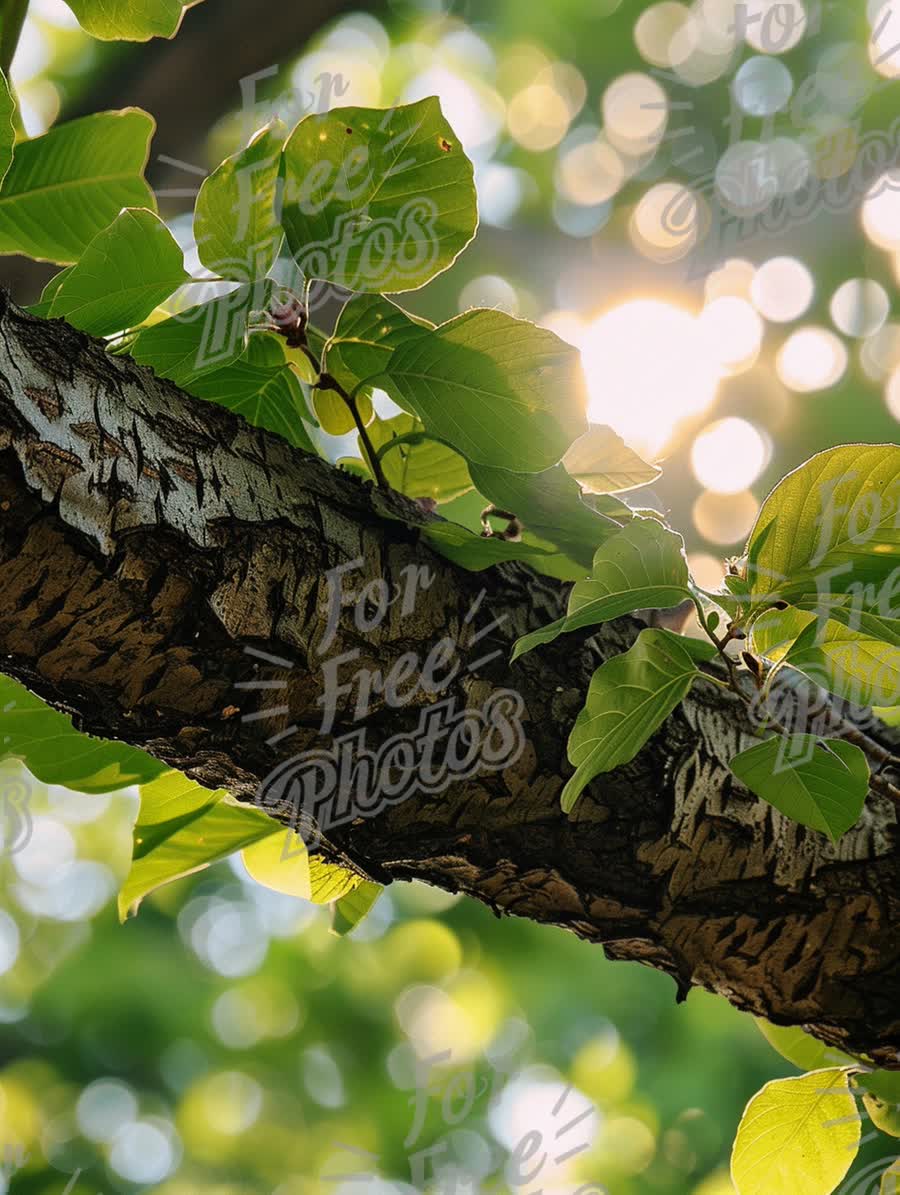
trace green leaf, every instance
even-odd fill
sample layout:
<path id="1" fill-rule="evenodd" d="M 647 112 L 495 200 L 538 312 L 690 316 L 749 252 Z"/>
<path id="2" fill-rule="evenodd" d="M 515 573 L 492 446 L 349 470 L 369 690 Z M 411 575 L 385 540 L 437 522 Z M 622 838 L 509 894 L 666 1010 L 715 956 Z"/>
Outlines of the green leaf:
<path id="1" fill-rule="evenodd" d="M 648 484 L 657 479 L 661 472 L 659 468 L 644 461 L 608 426 L 593 426 L 571 445 L 562 460 L 566 470 L 587 492 L 601 494 L 622 492 Z"/>
<path id="2" fill-rule="evenodd" d="M 773 1025 L 761 1019 L 756 1019 L 755 1023 L 762 1034 L 775 1050 L 800 1070 L 806 1072 L 833 1067 L 839 1067 L 857 1064 L 858 1060 L 847 1054 L 818 1040 L 797 1026 L 782 1027 Z"/>
<path id="3" fill-rule="evenodd" d="M 540 558 L 553 556 L 551 552 L 528 544 L 520 544 L 492 535 L 477 535 L 468 528 L 449 522 L 434 522 L 420 528 L 422 539 L 433 549 L 461 568 L 476 572 L 491 568 L 496 564 L 502 564 L 508 560 L 528 560 L 540 568 Z"/>
<path id="4" fill-rule="evenodd" d="M 66 0 L 84 30 L 97 39 L 108 40 L 146 41 L 153 37 L 172 38 L 177 32 L 185 10 L 200 0 Z"/>
<path id="5" fill-rule="evenodd" d="M 415 498 L 429 497 L 438 502 L 450 501 L 472 489 L 472 481 L 464 458 L 444 444 L 422 434 L 422 424 L 413 416 L 402 413 L 388 420 L 377 419 L 368 428 L 368 435 L 376 452 L 399 437 L 418 437 L 390 448 L 381 455 L 381 466 L 389 485 L 399 492 Z"/>
<path id="6" fill-rule="evenodd" d="M 13 160 L 16 135 L 14 120 L 15 102 L 6 77 L 0 70 L 0 185 L 5 177 Z"/>
<path id="7" fill-rule="evenodd" d="M 578 351 L 551 332 L 497 310 L 473 309 L 433 330 L 421 326 L 392 351 L 379 383 L 401 406 L 419 416 L 427 430 L 451 445 L 472 463 L 505 469 L 514 460 L 517 472 L 536 473 L 554 466 L 585 426 L 583 380 Z"/>
<path id="8" fill-rule="evenodd" d="M 153 117 L 137 108 L 91 115 L 56 126 L 44 135 L 18 143 L 11 166 L 0 188 L 0 254 L 21 253 L 37 259 L 67 264 L 76 262 L 96 235 L 109 225 L 123 207 L 156 208 L 154 195 L 143 177 L 155 124 Z"/>
<path id="9" fill-rule="evenodd" d="M 636 519 L 598 549 L 594 559 L 591 577 L 577 584 L 570 597 L 567 630 L 607 621 L 642 608 L 661 609 L 675 607 L 690 598 L 688 569 L 682 537 L 655 520 Z"/>
<path id="10" fill-rule="evenodd" d="M 223 296 L 196 306 L 142 330 L 130 347 L 130 355 L 139 362 L 152 367 L 159 376 L 170 379 L 182 388 L 190 391 L 194 382 L 203 375 L 230 365 L 245 353 L 248 343 L 248 327 L 255 314 L 267 309 L 271 287 L 267 283 L 241 287 Z"/>
<path id="11" fill-rule="evenodd" d="M 216 403 L 244 417 L 251 425 L 264 428 L 279 435 L 292 445 L 310 452 L 314 449 L 304 422 L 311 419 L 301 384 L 295 373 L 283 359 L 281 365 L 259 365 L 252 362 L 247 352 L 242 357 L 220 369 L 203 374 L 190 381 L 185 388 L 197 397 Z M 259 338 L 254 336 L 251 343 Z"/>
<path id="12" fill-rule="evenodd" d="M 815 623 L 815 614 L 792 606 L 785 609 L 770 609 L 755 618 L 750 629 L 748 647 L 753 654 L 764 657 L 774 664 L 783 660 L 801 634 Z"/>
<path id="13" fill-rule="evenodd" d="M 342 436 L 353 432 L 357 426 L 351 409 L 346 400 L 336 390 L 316 388 L 312 392 L 312 399 L 316 416 L 323 431 L 332 436 Z M 370 423 L 374 414 L 371 400 L 367 394 L 359 393 L 354 400 L 358 414 L 364 426 Z"/>
<path id="14" fill-rule="evenodd" d="M 564 616 L 559 619 L 519 638 L 514 645 L 511 657 L 511 663 L 515 661 L 538 647 L 545 645 L 556 640 L 566 629 L 567 618 Z"/>
<path id="15" fill-rule="evenodd" d="M 417 338 L 421 328 L 434 329 L 434 325 L 408 313 L 382 296 L 361 294 L 350 299 L 342 309 L 333 333 L 326 345 L 322 359 L 322 369 L 335 378 L 349 394 L 353 394 L 370 379 L 380 378 L 386 371 L 393 352 L 408 340 Z"/>
<path id="16" fill-rule="evenodd" d="M 22 686 L 8 677 L 0 675 L 0 758 L 11 756 L 19 758 L 36 778 L 45 784 L 58 784 L 83 793 L 104 793 L 147 782 L 166 771 L 166 766 L 144 752 L 123 743 L 93 738 L 74 729 L 68 717 L 52 709 Z"/>
<path id="17" fill-rule="evenodd" d="M 72 266 L 67 266 L 53 276 L 43 288 L 39 302 L 30 305 L 25 308 L 29 313 L 42 318 L 48 318 L 53 300 L 63 281 L 73 268 Z"/>
<path id="18" fill-rule="evenodd" d="M 900 1072 L 883 1070 L 866 1070 L 857 1076 L 856 1081 L 858 1086 L 883 1101 L 887 1103 L 900 1105 Z"/>
<path id="19" fill-rule="evenodd" d="M 859 820 L 867 796 L 870 773 L 866 757 L 859 747 L 842 740 L 823 740 L 814 735 L 796 734 L 770 738 L 739 754 L 730 764 L 732 772 L 747 787 L 794 821 L 826 834 L 834 843 Z"/>
<path id="20" fill-rule="evenodd" d="M 591 508 L 583 501 L 578 484 L 568 475 L 561 463 L 539 473 L 516 473 L 504 468 L 493 468 L 483 465 L 471 465 L 470 470 L 472 479 L 480 493 L 500 509 L 514 512 L 529 532 L 548 544 L 556 546 L 585 569 L 589 568 L 597 548 L 619 530 L 619 525 L 609 516 Z"/>
<path id="21" fill-rule="evenodd" d="M 200 261 L 217 276 L 247 283 L 265 275 L 277 259 L 283 236 L 277 210 L 282 146 L 286 133 L 285 126 L 276 119 L 258 132 L 246 149 L 226 159 L 202 184 L 197 198 L 194 219 L 194 232 Z"/>
<path id="22" fill-rule="evenodd" d="M 311 898 L 310 860 L 307 851 L 300 838 L 290 830 L 282 827 L 282 831 L 262 839 L 242 851 L 242 860 L 249 874 L 255 881 L 276 892 L 307 900 Z"/>
<path id="23" fill-rule="evenodd" d="M 508 541 L 495 536 L 483 537 L 456 523 L 435 521 L 420 528 L 420 534 L 428 545 L 453 563 L 472 571 L 480 571 L 503 562 L 522 560 L 534 562 L 538 569 L 540 558 L 549 557 L 553 554 L 538 547 L 519 542 Z"/>
<path id="24" fill-rule="evenodd" d="M 352 931 L 370 911 L 384 889 L 383 885 L 370 881 L 363 881 L 355 890 L 337 901 L 334 906 L 332 932 L 339 936 L 343 936 Z"/>
<path id="25" fill-rule="evenodd" d="M 831 1195 L 846 1175 L 858 1150 L 861 1136 L 861 1120 L 851 1091 L 848 1072 L 832 1067 L 798 1077 L 770 1082 L 748 1103 L 735 1140 L 731 1162 L 731 1175 L 738 1195 Z"/>
<path id="26" fill-rule="evenodd" d="M 578 352 L 547 330 L 494 310 L 472 310 L 438 327 L 409 315 L 383 297 L 359 296 L 346 305 L 326 349 L 323 367 L 350 392 L 376 385 L 386 390 L 405 410 L 419 417 L 428 431 L 453 446 L 472 463 L 507 471 L 511 458 L 518 464 L 517 472 L 536 473 L 555 465 L 575 436 L 583 432 L 585 401 Z M 564 481 L 556 480 L 544 501 L 560 505 Z M 565 497 L 570 509 L 580 490 L 559 470 L 570 487 Z"/>
<path id="27" fill-rule="evenodd" d="M 577 582 L 570 595 L 567 616 L 553 625 L 521 638 L 515 645 L 513 660 L 539 645 L 549 642 L 559 634 L 599 624 L 643 608 L 661 609 L 676 606 L 690 598 L 688 569 L 681 536 L 652 519 L 636 519 L 600 546 L 595 555 L 590 578 Z"/>
<path id="28" fill-rule="evenodd" d="M 315 855 L 310 858 L 310 880 L 311 890 L 310 899 L 316 904 L 328 904 L 344 899 L 364 883 L 362 877 L 340 865 L 326 862 L 320 855 Z"/>
<path id="29" fill-rule="evenodd" d="M 101 336 L 136 326 L 190 277 L 185 270 L 182 251 L 166 226 L 156 214 L 146 209 L 127 208 L 122 211 L 109 226 L 94 237 L 77 263 L 66 271 L 56 290 L 49 313 L 52 318 L 61 317 L 82 330 Z"/>
<path id="30" fill-rule="evenodd" d="M 141 789 L 141 805 L 134 831 L 133 859 L 131 869 L 119 895 L 119 915 L 122 920 L 135 914 L 142 899 L 162 885 L 201 869 L 265 838 L 282 833 L 284 828 L 266 814 L 251 806 L 239 804 L 221 790 L 213 791 L 199 786 L 178 772 L 169 771 Z"/>
<path id="31" fill-rule="evenodd" d="M 290 250 L 305 277 L 327 280 L 355 291 L 381 294 L 415 290 L 449 267 L 474 235 L 477 225 L 477 206 L 472 165 L 443 115 L 437 98 L 432 97 L 413 104 L 384 111 L 348 107 L 306 117 L 295 128 L 284 147 L 285 187 L 282 220 Z"/>
<path id="32" fill-rule="evenodd" d="M 849 629 L 832 619 L 823 626 L 816 621 L 803 632 L 787 653 L 786 662 L 832 693 L 857 706 L 876 704 L 893 704 L 900 700 L 900 647 L 886 643 L 869 633 Z"/>
<path id="33" fill-rule="evenodd" d="M 900 1158 L 897 1158 L 884 1172 L 881 1178 L 880 1195 L 900 1195 Z"/>
<path id="34" fill-rule="evenodd" d="M 599 774 L 610 771 L 632 760 L 687 694 L 699 674 L 695 660 L 682 637 L 668 630 L 652 628 L 643 630 L 627 652 L 604 663 L 593 674 L 584 708 L 578 715 L 568 743 L 568 758 L 577 770 L 564 788 L 561 799 L 563 810 L 569 812 L 588 783 Z"/>
<path id="35" fill-rule="evenodd" d="M 873 586 L 890 583 L 900 560 L 900 520 L 896 517 L 900 500 L 900 446 L 889 445 L 846 445 L 818 454 L 784 479 L 764 502 L 747 547 L 755 602 L 772 593 L 786 600 L 822 593 L 845 593 L 856 585 Z M 864 601 L 864 606 L 873 606 L 875 601 Z"/>

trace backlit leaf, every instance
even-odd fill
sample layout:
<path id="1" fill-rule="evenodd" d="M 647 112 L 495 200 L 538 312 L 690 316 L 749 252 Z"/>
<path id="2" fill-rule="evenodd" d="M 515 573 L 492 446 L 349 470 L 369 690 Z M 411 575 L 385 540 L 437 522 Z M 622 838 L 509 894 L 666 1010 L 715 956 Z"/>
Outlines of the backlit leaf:
<path id="1" fill-rule="evenodd" d="M 900 561 L 900 445 L 846 445 L 818 454 L 780 482 L 763 504 L 748 544 L 750 575 L 755 600 L 774 593 L 785 600 L 822 593 L 846 593 L 853 585 L 889 585 Z"/>
<path id="2" fill-rule="evenodd" d="M 308 116 L 297 125 L 285 145 L 285 188 L 282 220 L 291 254 L 306 277 L 326 280 L 355 291 L 381 294 L 415 290 L 447 268 L 473 237 L 477 224 L 477 208 L 472 165 L 441 111 L 437 97 L 385 111 L 348 107 Z"/>
<path id="3" fill-rule="evenodd" d="M 861 1135 L 861 1125 L 847 1072 L 833 1067 L 798 1077 L 769 1082 L 748 1104 L 734 1143 L 731 1162 L 731 1175 L 738 1195 L 830 1195 L 838 1187 L 849 1170 L 859 1146 Z"/>
<path id="4" fill-rule="evenodd" d="M 662 473 L 659 468 L 644 461 L 609 427 L 597 425 L 592 427 L 570 446 L 563 459 L 566 470 L 587 492 L 603 494 L 627 491 L 653 482 Z"/>
<path id="5" fill-rule="evenodd" d="M 119 913 L 121 920 L 135 914 L 142 899 L 162 885 L 201 869 L 269 836 L 282 834 L 283 828 L 266 814 L 252 806 L 240 804 L 222 791 L 212 791 L 196 784 L 180 773 L 170 771 L 141 789 L 141 805 L 135 827 L 132 867 L 119 895 Z"/>
<path id="6" fill-rule="evenodd" d="M 69 264 L 77 261 L 93 238 L 113 221 L 123 207 L 156 208 L 154 195 L 143 177 L 155 124 L 151 116 L 137 108 L 95 114 L 55 126 L 44 135 L 18 143 L 12 164 L 0 188 L 0 254 L 21 253 L 40 260 Z"/>
<path id="7" fill-rule="evenodd" d="M 84 331 L 100 336 L 136 326 L 190 277 L 184 269 L 183 253 L 166 226 L 156 214 L 146 209 L 130 208 L 123 210 L 108 227 L 95 236 L 75 265 L 66 270 L 55 290 L 49 313 L 52 318 L 61 317 Z"/>
<path id="8" fill-rule="evenodd" d="M 473 309 L 433 330 L 422 326 L 410 332 L 388 357 L 386 372 L 377 382 L 407 410 L 417 415 L 428 430 L 451 445 L 472 463 L 505 469 L 513 460 L 520 473 L 536 473 L 554 466 L 585 426 L 585 403 L 579 353 L 551 332 L 497 310 Z"/>
<path id="9" fill-rule="evenodd" d="M 202 184 L 197 198 L 194 219 L 194 233 L 200 261 L 215 275 L 249 284 L 266 274 L 276 260 L 283 236 L 277 210 L 278 189 L 281 166 L 281 149 L 287 131 L 281 122 L 275 120 L 257 133 L 247 148 L 226 159 Z"/>

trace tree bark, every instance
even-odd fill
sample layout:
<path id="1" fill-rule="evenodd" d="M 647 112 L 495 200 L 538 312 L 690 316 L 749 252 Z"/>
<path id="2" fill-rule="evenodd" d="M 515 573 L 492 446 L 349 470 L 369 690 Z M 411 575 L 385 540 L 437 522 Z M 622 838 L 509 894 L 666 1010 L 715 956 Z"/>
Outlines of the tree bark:
<path id="1" fill-rule="evenodd" d="M 897 806 L 872 792 L 861 821 L 837 846 L 781 816 L 734 781 L 726 761 L 749 740 L 741 704 L 702 681 L 632 763 L 592 783 L 571 818 L 561 813 L 558 796 L 567 775 L 566 740 L 595 666 L 628 646 L 642 624 L 623 618 L 594 636 L 566 636 L 509 666 L 514 638 L 560 615 L 566 588 L 515 564 L 471 573 L 432 553 L 420 535 L 431 516 L 400 495 L 381 493 L 209 403 L 198 401 L 59 321 L 39 321 L 4 301 L 0 325 L 0 666 L 93 734 L 137 745 L 199 781 L 254 803 L 272 769 L 308 750 L 330 748 L 343 735 L 364 731 L 370 751 L 415 728 L 439 700 L 477 711 L 506 690 L 521 698 L 525 750 L 505 769 L 476 775 L 324 828 L 323 851 L 379 881 L 416 878 L 475 897 L 496 910 L 567 928 L 619 959 L 639 960 L 671 974 L 682 998 L 694 984 L 718 992 L 740 1008 L 778 1023 L 804 1025 L 823 1040 L 896 1068 L 900 1063 L 900 849 Z M 396 594 L 418 576 L 423 583 L 406 610 L 397 599 L 380 622 L 377 587 L 357 609 L 346 607 L 330 643 L 328 570 L 362 559 L 343 584 L 352 593 L 381 577 Z M 437 643 L 447 637 L 454 643 L 459 675 L 438 695 L 414 687 Z M 376 683 L 369 709 L 357 719 L 355 675 L 360 668 L 386 676 L 396 666 L 407 702 L 397 709 Z M 330 734 L 321 734 L 326 672 L 343 653 L 357 651 L 336 674 L 346 684 Z M 245 688 L 262 680 L 282 687 Z"/>

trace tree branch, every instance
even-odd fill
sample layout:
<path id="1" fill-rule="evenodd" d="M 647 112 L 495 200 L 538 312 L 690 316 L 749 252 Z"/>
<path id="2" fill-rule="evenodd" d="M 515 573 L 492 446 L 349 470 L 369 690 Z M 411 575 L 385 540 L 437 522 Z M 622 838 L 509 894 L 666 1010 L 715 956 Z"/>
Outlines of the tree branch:
<path id="1" fill-rule="evenodd" d="M 806 1025 L 823 1040 L 896 1067 L 900 1061 L 900 857 L 897 809 L 886 796 L 871 793 L 862 821 L 837 845 L 787 820 L 737 785 L 726 762 L 749 739 L 744 707 L 717 686 L 700 685 L 632 763 L 592 783 L 571 819 L 558 806 L 566 775 L 566 739 L 596 663 L 629 645 L 641 624 L 621 619 L 594 637 L 566 636 L 509 666 L 509 648 L 517 636 L 559 616 L 565 588 L 515 565 L 472 574 L 431 553 L 419 533 L 429 518 L 417 505 L 331 468 L 214 405 L 200 402 L 59 321 L 39 321 L 5 302 L 0 317 L 0 668 L 72 716 L 88 732 L 138 745 L 208 785 L 223 786 L 250 802 L 275 767 L 304 751 L 332 747 L 335 737 L 365 729 L 369 751 L 414 728 L 437 700 L 419 687 L 404 708 L 392 708 L 376 683 L 370 712 L 356 721 L 357 687 L 337 701 L 332 734 L 321 736 L 325 669 L 346 651 L 359 653 L 338 672 L 347 685 L 359 668 L 384 676 L 410 656 L 401 691 L 410 693 L 436 643 L 448 636 L 458 644 L 459 673 L 440 698 L 477 711 L 504 689 L 520 694 L 526 742 L 523 754 L 503 770 L 477 775 L 324 829 L 324 851 L 377 879 L 419 879 L 471 895 L 497 910 L 565 928 L 604 947 L 612 958 L 641 960 L 672 975 L 682 996 L 695 984 L 719 992 L 738 1007 L 780 1023 Z M 348 590 L 382 577 L 395 593 L 424 565 L 432 579 L 405 613 L 397 601 L 377 624 L 378 589 L 359 609 L 373 628 L 360 631 L 351 608 L 344 610 L 330 645 L 327 570 L 362 558 L 362 568 L 345 576 Z M 276 681 L 283 688 L 246 688 L 260 680 Z"/>

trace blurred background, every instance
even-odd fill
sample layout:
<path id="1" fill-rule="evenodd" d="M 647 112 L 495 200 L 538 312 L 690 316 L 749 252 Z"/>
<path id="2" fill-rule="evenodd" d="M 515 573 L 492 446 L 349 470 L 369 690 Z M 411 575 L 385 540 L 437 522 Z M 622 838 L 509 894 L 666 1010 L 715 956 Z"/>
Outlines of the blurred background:
<path id="1" fill-rule="evenodd" d="M 482 225 L 476 242 L 447 273 L 400 304 L 438 321 L 476 305 L 496 306 L 548 326 L 581 349 L 594 421 L 612 425 L 636 449 L 665 467 L 661 480 L 634 500 L 664 510 L 686 538 L 696 579 L 715 588 L 772 483 L 816 451 L 842 441 L 892 442 L 900 415 L 900 330 L 895 297 L 900 268 L 900 2 L 562 0 L 400 0 L 379 4 L 208 0 L 190 11 L 175 42 L 103 45 L 84 36 L 61 0 L 33 0 L 13 71 L 29 135 L 84 112 L 140 104 L 160 122 L 148 170 L 164 213 L 191 258 L 191 208 L 203 175 L 275 114 L 288 121 L 342 104 L 385 106 L 436 94 L 475 165 Z M 137 920 L 118 927 L 113 900 L 128 863 L 135 794 L 92 797 L 43 788 L 10 762 L 0 765 L 0 783 L 30 786 L 34 829 L 28 847 L 0 858 L 0 1190 L 307 1195 L 427 1191 L 573 1191 L 589 1181 L 612 1195 L 726 1195 L 729 1148 L 745 1101 L 768 1079 L 793 1072 L 744 1016 L 700 991 L 676 1008 L 671 981 L 633 965 L 615 964 L 561 932 L 517 922 L 420 886 L 393 886 L 349 940 L 329 935 L 327 914 L 254 885 L 236 862 L 196 875 L 147 899 Z M 33 299 L 53 269 L 6 257 L 0 277 L 21 303 Z M 857 1170 L 885 1151 L 886 1138 L 867 1145 Z"/>

